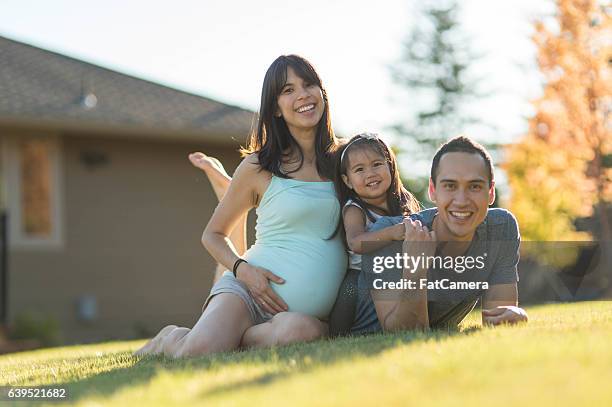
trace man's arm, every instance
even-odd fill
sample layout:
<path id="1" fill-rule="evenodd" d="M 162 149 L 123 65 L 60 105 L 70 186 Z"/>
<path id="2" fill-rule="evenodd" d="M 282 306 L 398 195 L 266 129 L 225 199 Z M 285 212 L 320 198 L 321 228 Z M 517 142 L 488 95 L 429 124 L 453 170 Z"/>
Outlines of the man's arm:
<path id="1" fill-rule="evenodd" d="M 516 283 L 510 283 L 508 284 L 497 284 L 491 285 L 489 289 L 485 293 L 483 297 L 482 306 L 483 309 L 491 309 L 500 306 L 518 306 L 518 291 Z"/>
<path id="2" fill-rule="evenodd" d="M 482 301 L 482 321 L 483 325 L 513 324 L 528 321 L 528 315 L 523 309 L 518 307 L 518 292 L 516 283 L 508 284 L 496 284 L 491 286 L 484 295 Z"/>
<path id="3" fill-rule="evenodd" d="M 520 240 L 518 224 L 514 216 L 509 211 L 504 211 L 501 216 L 503 217 L 505 229 L 503 230 L 499 255 L 493 266 L 493 271 L 489 281 L 491 285 L 484 295 L 482 301 L 482 321 L 484 325 L 512 324 L 529 320 L 527 314 L 523 309 L 518 307 L 518 291 L 517 287 Z"/>
<path id="4" fill-rule="evenodd" d="M 372 291 L 372 297 L 380 324 L 385 331 L 411 330 L 416 329 L 429 330 L 427 288 L 420 288 L 419 280 L 427 277 L 427 268 L 421 267 L 416 271 L 407 269 L 403 269 L 402 278 L 408 281 L 414 281 L 415 287 L 411 289 L 407 289 L 400 293 L 396 290 L 382 290 Z M 425 253 L 433 253 L 435 249 L 435 233 L 428 231 L 427 227 L 423 227 L 420 222 L 407 219 L 403 222 L 405 226 L 405 240 L 403 244 L 403 252 L 409 255 L 421 256 Z M 385 299 L 391 295 L 392 299 Z"/>

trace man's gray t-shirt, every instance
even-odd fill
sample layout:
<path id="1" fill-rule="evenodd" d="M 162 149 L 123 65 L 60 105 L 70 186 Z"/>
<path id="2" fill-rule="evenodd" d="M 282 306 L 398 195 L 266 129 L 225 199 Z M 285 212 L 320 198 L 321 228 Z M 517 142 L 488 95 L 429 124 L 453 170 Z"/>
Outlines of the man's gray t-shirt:
<path id="1" fill-rule="evenodd" d="M 498 284 L 509 284 L 518 282 L 518 270 L 520 236 L 516 219 L 508 210 L 497 208 L 491 208 L 488 212 L 484 222 L 478 226 L 471 244 L 465 255 L 472 256 L 485 255 L 484 268 L 480 272 L 480 277 L 487 281 L 489 287 Z M 436 292 L 436 300 L 428 299 L 428 309 L 430 328 L 449 328 L 456 327 L 474 307 L 484 291 L 477 291 L 473 291 L 451 295 L 446 299 L 443 292 Z M 351 330 L 351 334 L 364 334 L 382 331 L 370 292 L 372 288 L 371 271 L 362 269 L 358 281 L 358 295 L 355 319 Z M 434 218 L 437 213 L 437 208 L 431 208 L 410 216 L 414 220 L 418 220 L 431 230 Z M 381 217 L 369 230 L 374 231 L 402 222 L 402 217 Z M 428 279 L 432 278 L 432 270 L 428 270 Z"/>

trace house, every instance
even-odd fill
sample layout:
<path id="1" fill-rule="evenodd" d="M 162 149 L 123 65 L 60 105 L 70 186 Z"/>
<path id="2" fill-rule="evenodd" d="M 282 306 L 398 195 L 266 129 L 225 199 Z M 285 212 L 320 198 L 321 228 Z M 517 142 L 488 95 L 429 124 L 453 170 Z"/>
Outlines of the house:
<path id="1" fill-rule="evenodd" d="M 214 261 L 200 244 L 201 233 L 216 205 L 216 199 L 204 174 L 190 165 L 186 156 L 192 151 L 203 151 L 219 158 L 231 171 L 239 162 L 238 147 L 243 144 L 252 124 L 253 112 L 157 84 L 0 36 L 0 165 L 1 207 L 7 216 L 0 284 L 2 323 L 10 325 L 18 315 L 29 312 L 43 313 L 57 320 L 66 343 L 133 337 L 153 332 L 169 322 L 190 327 L 197 320 L 213 279 Z"/>

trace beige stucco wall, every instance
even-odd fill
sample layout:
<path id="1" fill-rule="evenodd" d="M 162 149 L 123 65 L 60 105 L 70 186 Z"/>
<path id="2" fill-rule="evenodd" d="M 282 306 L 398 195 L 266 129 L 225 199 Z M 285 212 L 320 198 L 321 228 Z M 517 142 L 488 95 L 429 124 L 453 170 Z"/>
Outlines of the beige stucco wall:
<path id="1" fill-rule="evenodd" d="M 205 176 L 187 162 L 187 153 L 199 149 L 216 156 L 232 170 L 239 161 L 238 154 L 231 148 L 172 142 L 137 141 L 71 136 L 62 136 L 61 143 L 63 190 L 63 248 L 58 250 L 30 249 L 11 249 L 9 260 L 9 319 L 27 310 L 42 311 L 57 317 L 67 342 L 100 340 L 135 337 L 139 326 L 152 332 L 169 323 L 191 327 L 197 319 L 212 282 L 214 262 L 200 244 L 201 233 L 216 204 L 212 189 Z M 92 323 L 81 323 L 77 317 L 77 301 L 81 295 L 93 295 L 97 300 L 98 318 Z M 87 168 L 80 158 L 83 151 L 103 152 L 108 158 L 108 164 L 96 168 Z"/>

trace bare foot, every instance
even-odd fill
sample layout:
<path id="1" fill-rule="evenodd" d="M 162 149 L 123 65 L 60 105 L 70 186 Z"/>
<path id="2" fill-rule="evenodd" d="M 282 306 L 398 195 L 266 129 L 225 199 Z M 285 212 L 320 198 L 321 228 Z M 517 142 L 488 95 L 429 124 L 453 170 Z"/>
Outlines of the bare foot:
<path id="1" fill-rule="evenodd" d="M 199 152 L 194 152 L 188 156 L 189 160 L 195 167 L 200 169 L 208 173 L 210 171 L 215 171 L 221 173 L 224 177 L 230 178 L 220 161 L 214 157 L 208 156 L 203 153 Z"/>
<path id="2" fill-rule="evenodd" d="M 138 350 L 133 353 L 133 356 L 143 356 L 151 354 L 153 355 L 157 354 L 161 352 L 161 346 L 163 338 L 166 336 L 178 326 L 175 325 L 169 325 L 161 329 L 159 333 L 142 347 Z"/>
<path id="3" fill-rule="evenodd" d="M 189 155 L 189 159 L 191 164 L 205 172 L 217 198 L 220 202 L 229 187 L 232 178 L 228 175 L 220 161 L 214 157 L 208 156 L 200 152 L 196 152 Z"/>

